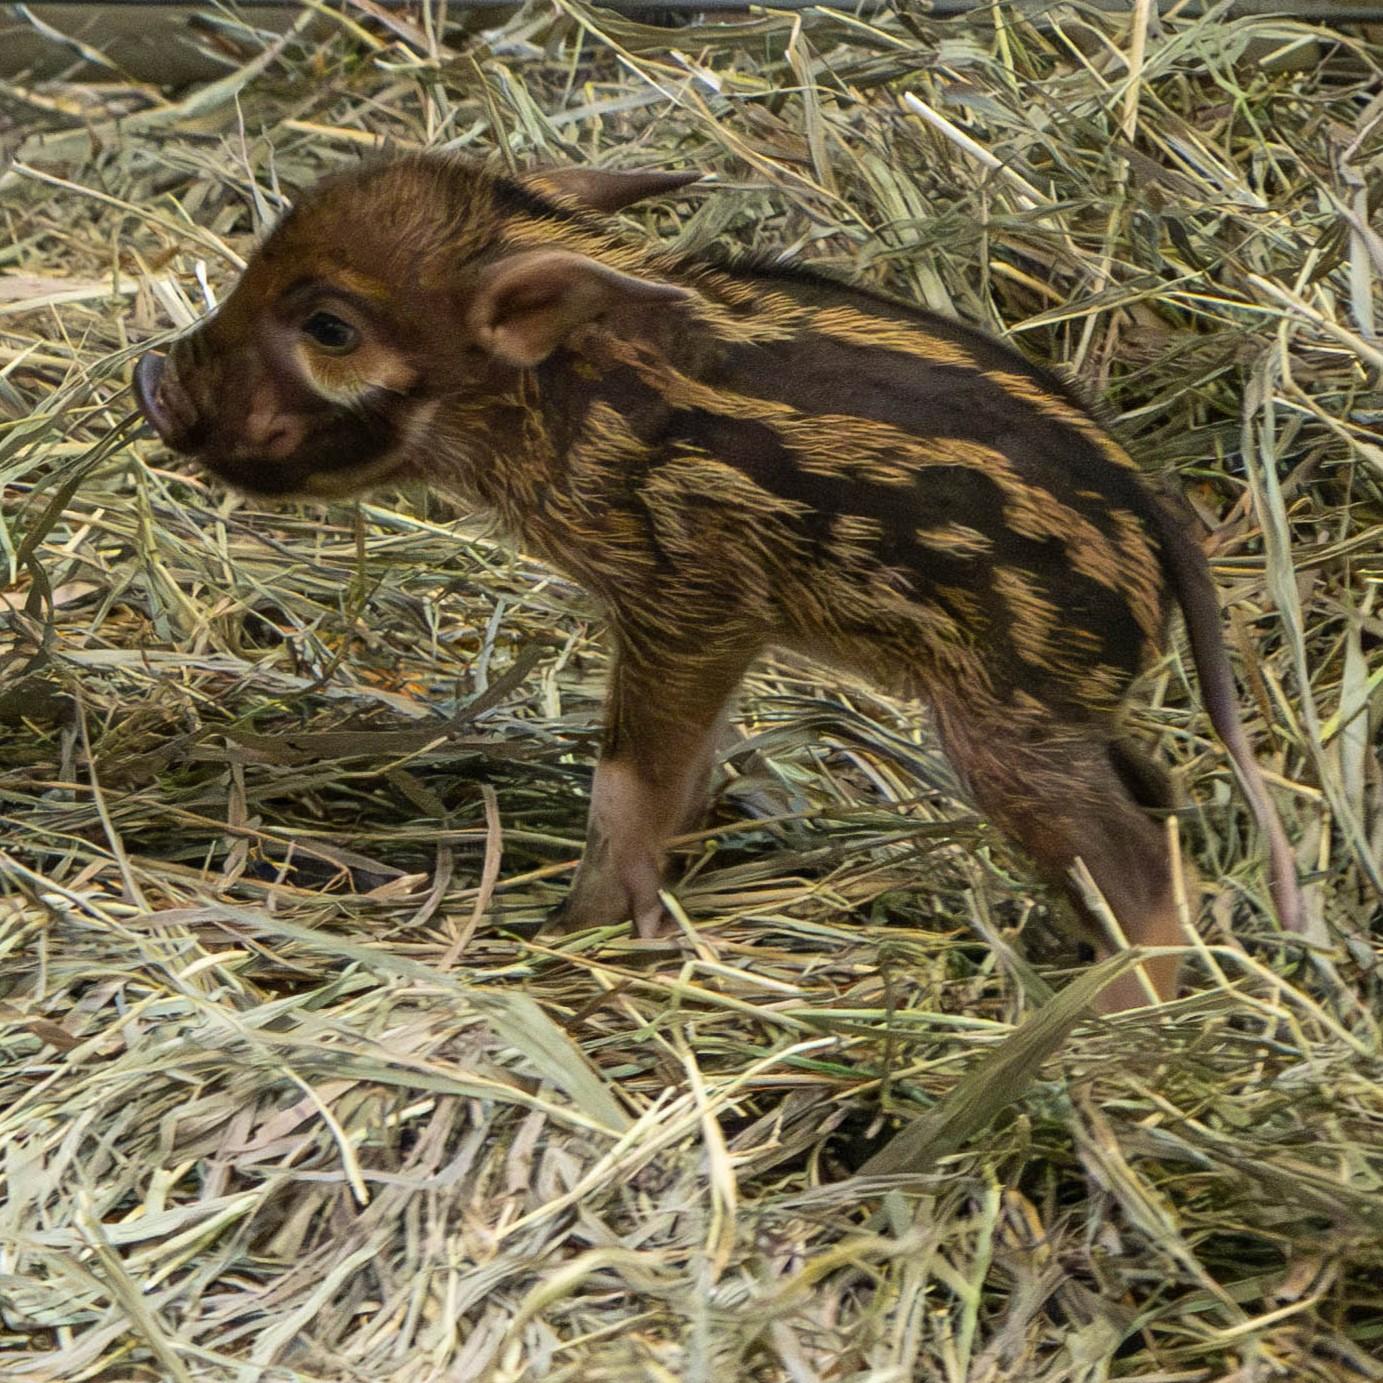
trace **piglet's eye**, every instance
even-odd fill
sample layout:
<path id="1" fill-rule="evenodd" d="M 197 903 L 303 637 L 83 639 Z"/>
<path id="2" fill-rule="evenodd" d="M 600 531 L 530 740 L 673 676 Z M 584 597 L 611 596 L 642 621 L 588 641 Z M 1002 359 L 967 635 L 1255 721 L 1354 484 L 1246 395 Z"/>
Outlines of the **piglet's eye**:
<path id="1" fill-rule="evenodd" d="M 356 328 L 334 315 L 324 311 L 318 311 L 309 316 L 302 324 L 302 331 L 322 350 L 332 354 L 345 355 L 356 349 L 360 342 L 360 333 Z"/>

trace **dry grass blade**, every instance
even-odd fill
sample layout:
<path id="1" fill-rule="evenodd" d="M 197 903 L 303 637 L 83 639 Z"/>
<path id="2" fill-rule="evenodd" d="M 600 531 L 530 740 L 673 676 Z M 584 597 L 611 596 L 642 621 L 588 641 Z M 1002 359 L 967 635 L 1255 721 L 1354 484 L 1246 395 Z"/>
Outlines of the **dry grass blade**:
<path id="1" fill-rule="evenodd" d="M 1060 1045 L 1100 991 L 1135 964 L 1134 953 L 1122 953 L 1089 968 L 1039 1009 L 952 1088 L 935 1108 L 908 1126 L 859 1168 L 861 1178 L 924 1174 L 984 1129 L 997 1114 L 1021 1097 L 1045 1062 Z"/>
<path id="2" fill-rule="evenodd" d="M 1376 886 L 1383 852 L 1383 410 L 1379 402 L 1380 34 L 1214 10 L 994 6 L 968 20 L 800 12 L 670 27 L 562 0 L 482 21 L 311 6 L 281 40 L 220 9 L 197 31 L 225 65 L 221 80 L 173 97 L 119 77 L 0 86 L 0 1175 L 0 1373 L 6 1380 L 237 1383 L 662 1383 L 666 1380 L 1056 1383 L 1118 1378 L 1356 1383 L 1383 1379 L 1383 953 Z M 523 164 L 698 167 L 713 179 L 630 214 L 629 230 L 691 247 L 781 247 L 993 328 L 1077 372 L 1150 466 L 1172 472 L 1206 523 L 1250 731 L 1297 846 L 1320 946 L 1282 937 L 1266 910 L 1259 843 L 1179 655 L 1154 670 L 1131 730 L 1158 743 L 1186 786 L 1180 850 L 1213 888 L 1193 960 L 1196 992 L 1159 1015 L 1070 1026 L 1099 974 L 1079 976 L 1027 868 L 963 804 L 918 708 L 778 660 L 752 672 L 714 820 L 682 844 L 687 945 L 660 952 L 630 944 L 622 929 L 534 939 L 575 866 L 596 745 L 605 644 L 588 602 L 567 583 L 500 549 L 436 496 L 380 494 L 355 509 L 269 508 L 223 495 L 135 430 L 127 388 L 132 358 L 215 303 L 265 224 L 310 180 L 386 140 Z"/>

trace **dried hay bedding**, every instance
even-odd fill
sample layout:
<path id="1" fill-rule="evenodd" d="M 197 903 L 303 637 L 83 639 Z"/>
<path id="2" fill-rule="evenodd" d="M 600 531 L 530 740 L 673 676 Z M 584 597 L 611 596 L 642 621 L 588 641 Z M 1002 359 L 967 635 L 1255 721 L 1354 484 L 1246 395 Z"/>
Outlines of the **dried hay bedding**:
<path id="1" fill-rule="evenodd" d="M 489 32 L 346 10 L 316 39 L 270 47 L 226 15 L 210 21 L 227 77 L 171 98 L 131 81 L 0 88 L 5 243 L 0 246 L 0 819 L 0 1375 L 19 1380 L 1002 1380 L 1383 1379 L 1383 1109 L 1378 1020 L 1383 412 L 1379 400 L 1380 49 L 1365 30 L 1328 35 L 1280 18 L 1156 18 L 1139 43 L 1127 18 L 1053 9 L 1039 26 L 1003 6 L 971 21 L 810 13 L 667 29 L 564 3 L 535 3 Z M 704 167 L 719 184 L 633 214 L 647 232 L 690 245 L 782 246 L 997 329 L 1072 370 L 1152 464 L 1174 470 L 1209 524 L 1252 735 L 1276 785 L 1322 927 L 1315 950 L 1284 940 L 1266 913 L 1259 847 L 1179 656 L 1157 670 L 1136 723 L 1175 762 L 1196 805 L 1180 822 L 1184 847 L 1222 887 L 1203 922 L 1195 993 L 1159 1015 L 1075 1023 L 1084 993 L 1022 862 L 959 801 L 916 708 L 782 661 L 755 671 L 713 829 L 686 843 L 689 951 L 651 960 L 615 929 L 557 941 L 531 936 L 576 859 L 596 733 L 604 644 L 579 591 L 465 531 L 437 497 L 381 495 L 356 508 L 258 507 L 180 471 L 129 419 L 132 355 L 197 316 L 287 194 L 384 137 L 515 161 Z"/>

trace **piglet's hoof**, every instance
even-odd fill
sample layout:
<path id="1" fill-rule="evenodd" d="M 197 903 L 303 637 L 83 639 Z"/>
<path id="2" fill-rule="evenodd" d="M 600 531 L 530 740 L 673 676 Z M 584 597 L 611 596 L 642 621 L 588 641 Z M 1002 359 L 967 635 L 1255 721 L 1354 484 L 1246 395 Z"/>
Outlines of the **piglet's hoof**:
<path id="1" fill-rule="evenodd" d="M 646 940 L 635 937 L 614 941 L 602 949 L 602 957 L 625 971 L 642 972 L 650 975 L 676 973 L 687 960 L 690 950 L 686 939 L 680 936 Z"/>
<path id="2" fill-rule="evenodd" d="M 593 921 L 575 914 L 566 900 L 547 910 L 540 930 L 543 935 L 566 935 L 608 924 Z"/>
<path id="3" fill-rule="evenodd" d="M 629 906 L 604 908 L 597 911 L 576 905 L 570 897 L 550 909 L 546 916 L 543 931 L 553 934 L 567 934 L 605 926 L 613 926 L 630 919 L 632 913 L 633 937 L 646 942 L 665 940 L 676 936 L 677 927 L 660 900 L 636 909 Z"/>

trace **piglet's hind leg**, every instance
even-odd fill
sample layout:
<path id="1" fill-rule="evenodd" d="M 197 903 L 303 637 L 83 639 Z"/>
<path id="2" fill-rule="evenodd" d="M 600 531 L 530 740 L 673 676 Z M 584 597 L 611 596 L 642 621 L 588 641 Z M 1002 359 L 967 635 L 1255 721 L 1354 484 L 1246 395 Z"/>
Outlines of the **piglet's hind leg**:
<path id="1" fill-rule="evenodd" d="M 1045 877 L 1065 891 L 1103 956 L 1116 949 L 1071 874 L 1077 858 L 1083 862 L 1131 946 L 1176 947 L 1184 945 L 1165 830 L 1138 799 L 1151 796 L 1141 780 L 1131 785 L 1127 748 L 1105 744 L 1096 727 L 1043 722 L 1020 727 L 939 714 L 947 750 L 985 814 L 1031 856 Z M 1148 992 L 1134 971 L 1112 982 L 1096 1004 L 1105 1013 L 1148 1004 Z M 1158 1001 L 1175 998 L 1181 969 L 1179 956 L 1166 955 L 1148 958 L 1141 966 Z"/>

